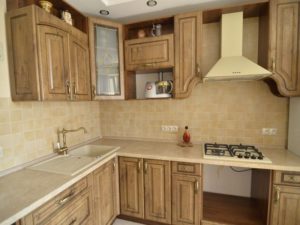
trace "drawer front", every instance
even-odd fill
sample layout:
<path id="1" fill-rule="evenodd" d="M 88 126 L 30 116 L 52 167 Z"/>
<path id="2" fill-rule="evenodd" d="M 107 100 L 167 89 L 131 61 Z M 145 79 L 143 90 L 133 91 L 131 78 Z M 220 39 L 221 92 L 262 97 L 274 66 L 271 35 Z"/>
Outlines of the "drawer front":
<path id="1" fill-rule="evenodd" d="M 276 171 L 274 174 L 274 183 L 278 184 L 282 184 L 293 185 L 300 186 L 300 173 L 292 172 L 286 172 Z"/>
<path id="2" fill-rule="evenodd" d="M 67 205 L 55 214 L 45 221 L 46 222 L 41 224 L 45 225 L 75 225 L 92 224 L 92 210 L 92 193 L 91 188 L 89 188 L 76 196 L 72 201 L 72 203 Z"/>
<path id="3" fill-rule="evenodd" d="M 57 210 L 61 208 L 74 199 L 77 195 L 88 187 L 88 185 L 87 178 L 85 178 L 75 184 L 71 187 L 61 193 L 44 205 L 42 206 L 33 213 L 33 218 L 34 224 L 38 224 L 49 216 Z"/>
<path id="4" fill-rule="evenodd" d="M 172 162 L 172 173 L 184 174 L 195 175 L 201 176 L 201 165 L 199 164 L 190 163 L 180 162 Z"/>

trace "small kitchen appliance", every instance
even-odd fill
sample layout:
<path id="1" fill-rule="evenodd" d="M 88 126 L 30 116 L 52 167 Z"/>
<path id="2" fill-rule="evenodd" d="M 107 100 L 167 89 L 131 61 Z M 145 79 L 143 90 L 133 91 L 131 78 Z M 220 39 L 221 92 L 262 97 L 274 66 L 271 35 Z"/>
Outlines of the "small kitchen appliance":
<path id="1" fill-rule="evenodd" d="M 251 162 L 268 163 L 272 163 L 272 161 L 268 158 L 260 151 L 254 146 L 248 145 L 241 145 L 243 144 L 238 145 L 216 144 L 218 143 L 211 144 L 213 143 L 207 143 L 205 144 L 204 145 L 204 153 L 203 151 L 204 156 L 203 157 L 207 159 L 218 159 L 225 160 L 238 161 Z"/>
<path id="2" fill-rule="evenodd" d="M 163 80 L 163 73 L 159 73 L 159 81 L 152 81 L 146 82 L 145 89 L 145 98 L 170 98 L 172 97 L 173 85 L 173 81 L 171 80 Z"/>

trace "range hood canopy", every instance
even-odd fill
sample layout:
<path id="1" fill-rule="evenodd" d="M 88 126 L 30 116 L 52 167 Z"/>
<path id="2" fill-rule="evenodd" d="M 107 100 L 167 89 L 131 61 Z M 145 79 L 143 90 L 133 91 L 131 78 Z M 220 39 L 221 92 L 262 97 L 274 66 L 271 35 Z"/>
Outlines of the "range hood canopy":
<path id="1" fill-rule="evenodd" d="M 271 75 L 271 72 L 258 65 L 242 55 L 243 43 L 243 12 L 236 12 L 238 13 L 222 14 L 221 37 L 221 57 L 218 61 L 207 74 L 204 78 L 204 83 L 205 81 L 230 80 L 257 80 L 262 79 Z"/>

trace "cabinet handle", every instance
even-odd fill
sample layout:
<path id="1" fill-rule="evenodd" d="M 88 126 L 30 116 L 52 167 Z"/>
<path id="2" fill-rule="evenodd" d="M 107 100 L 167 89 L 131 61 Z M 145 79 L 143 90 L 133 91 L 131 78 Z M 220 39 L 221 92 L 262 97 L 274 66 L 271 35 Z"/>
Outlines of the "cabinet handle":
<path id="1" fill-rule="evenodd" d="M 144 172 L 147 173 L 148 167 L 148 165 L 146 161 L 144 164 Z"/>
<path id="2" fill-rule="evenodd" d="M 201 69 L 199 64 L 197 62 L 196 68 L 197 66 L 197 76 L 201 77 Z"/>
<path id="3" fill-rule="evenodd" d="M 66 89 L 69 101 L 70 99 L 71 101 L 71 90 L 70 81 L 67 80 L 66 83 Z"/>
<path id="4" fill-rule="evenodd" d="M 141 168 L 141 162 L 142 161 L 138 160 L 138 172 L 140 172 Z"/>
<path id="5" fill-rule="evenodd" d="M 69 225 L 73 225 L 77 220 L 77 218 L 74 218 L 70 223 Z"/>
<path id="6" fill-rule="evenodd" d="M 144 67 L 152 66 L 154 63 L 147 63 L 143 65 L 145 66 Z"/>
<path id="7" fill-rule="evenodd" d="M 113 172 L 115 172 L 116 168 L 116 163 L 114 159 L 113 166 Z"/>
<path id="8" fill-rule="evenodd" d="M 63 205 L 69 201 L 74 195 L 74 192 L 71 192 L 69 195 L 58 201 L 59 206 L 60 205 Z"/>
<path id="9" fill-rule="evenodd" d="M 77 93 L 77 89 L 76 84 L 77 83 L 73 82 L 73 95 L 74 99 L 72 100 L 76 100 L 76 99 L 77 95 L 76 97 Z"/>
<path id="10" fill-rule="evenodd" d="M 274 186 L 275 192 L 275 200 L 274 198 L 275 202 L 276 204 L 280 199 L 280 187 L 276 186 Z"/>
<path id="11" fill-rule="evenodd" d="M 276 72 L 275 71 L 276 64 L 274 59 L 272 59 L 272 72 Z"/>
<path id="12" fill-rule="evenodd" d="M 96 89 L 95 85 L 92 85 L 92 98 L 95 99 L 96 95 Z"/>
<path id="13" fill-rule="evenodd" d="M 199 183 L 198 179 L 195 183 L 195 194 L 197 194 L 199 190 Z"/>

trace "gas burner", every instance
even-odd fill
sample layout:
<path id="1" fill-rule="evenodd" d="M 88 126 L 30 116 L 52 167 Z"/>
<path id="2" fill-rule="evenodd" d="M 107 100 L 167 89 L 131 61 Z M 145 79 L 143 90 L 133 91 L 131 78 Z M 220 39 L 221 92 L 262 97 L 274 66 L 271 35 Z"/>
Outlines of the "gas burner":
<path id="1" fill-rule="evenodd" d="M 258 150 L 255 146 L 249 145 L 241 145 L 243 144 L 235 145 L 220 144 L 214 143 L 206 143 L 204 146 L 204 158 L 209 158 L 230 160 L 247 161 L 251 161 L 267 163 L 271 163 L 271 160 L 264 156 L 263 153 Z"/>

